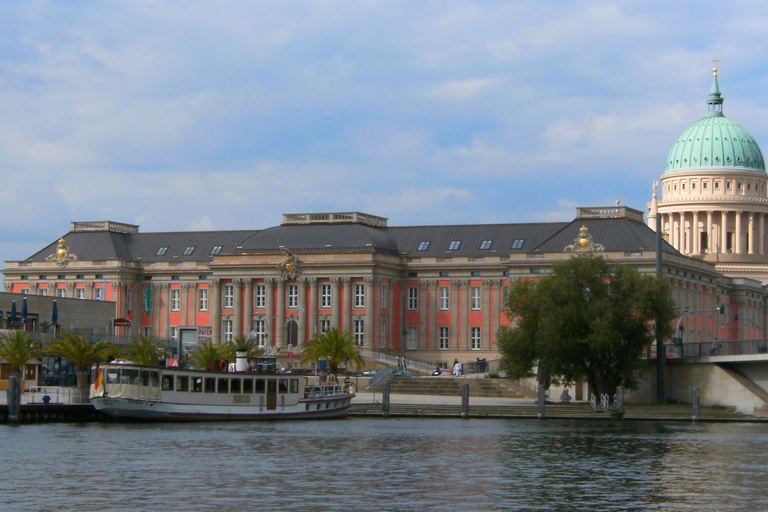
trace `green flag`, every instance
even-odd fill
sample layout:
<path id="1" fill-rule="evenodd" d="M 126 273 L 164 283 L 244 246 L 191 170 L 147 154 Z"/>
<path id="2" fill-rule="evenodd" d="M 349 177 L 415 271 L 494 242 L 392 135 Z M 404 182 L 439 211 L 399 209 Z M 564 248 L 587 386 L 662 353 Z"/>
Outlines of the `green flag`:
<path id="1" fill-rule="evenodd" d="M 143 306 L 144 312 L 149 315 L 151 313 L 151 309 L 152 305 L 151 306 L 152 297 L 151 286 L 151 282 L 149 282 L 145 291 Z"/>

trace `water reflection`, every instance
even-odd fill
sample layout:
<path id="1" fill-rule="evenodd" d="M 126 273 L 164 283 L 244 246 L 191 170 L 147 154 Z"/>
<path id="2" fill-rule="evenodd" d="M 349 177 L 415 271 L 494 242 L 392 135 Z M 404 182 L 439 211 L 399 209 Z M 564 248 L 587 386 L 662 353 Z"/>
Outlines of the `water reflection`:
<path id="1" fill-rule="evenodd" d="M 590 510 L 760 510 L 768 508 L 768 495 L 761 481 L 768 459 L 763 452 L 768 430 L 760 424 L 688 424 L 481 420 L 352 419 L 343 421 L 271 423 L 159 425 L 36 425 L 2 428 L 4 473 L 0 486 L 4 510 L 237 510 L 241 509 L 320 510 Z"/>

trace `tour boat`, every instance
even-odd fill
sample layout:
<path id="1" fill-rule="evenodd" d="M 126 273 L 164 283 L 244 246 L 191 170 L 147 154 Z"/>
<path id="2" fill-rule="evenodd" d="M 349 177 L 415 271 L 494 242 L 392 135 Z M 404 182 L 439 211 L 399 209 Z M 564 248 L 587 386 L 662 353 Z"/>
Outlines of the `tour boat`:
<path id="1" fill-rule="evenodd" d="M 334 382 L 310 384 L 306 375 L 274 372 L 274 363 L 262 362 L 255 366 L 256 371 L 231 371 L 224 360 L 206 370 L 183 369 L 176 367 L 143 366 L 130 363 L 115 363 L 96 365 L 93 369 L 93 384 L 90 390 L 91 403 L 98 410 L 115 417 L 157 421 L 238 421 L 328 418 L 345 417 L 355 393 Z"/>

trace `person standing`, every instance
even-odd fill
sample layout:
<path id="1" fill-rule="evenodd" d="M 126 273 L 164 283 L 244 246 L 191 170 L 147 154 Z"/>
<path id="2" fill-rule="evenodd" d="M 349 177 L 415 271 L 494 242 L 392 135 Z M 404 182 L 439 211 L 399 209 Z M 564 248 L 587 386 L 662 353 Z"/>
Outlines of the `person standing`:
<path id="1" fill-rule="evenodd" d="M 453 372 L 455 376 L 460 376 L 462 371 L 462 366 L 458 359 L 455 359 L 454 363 Z"/>

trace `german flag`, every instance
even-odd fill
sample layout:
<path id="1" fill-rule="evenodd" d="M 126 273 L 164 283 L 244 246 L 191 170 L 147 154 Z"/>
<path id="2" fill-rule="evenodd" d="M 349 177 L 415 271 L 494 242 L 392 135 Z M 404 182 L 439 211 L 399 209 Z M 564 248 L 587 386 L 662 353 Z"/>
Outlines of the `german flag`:
<path id="1" fill-rule="evenodd" d="M 96 378 L 93 384 L 93 395 L 96 395 L 103 386 L 103 382 L 104 380 L 102 371 L 98 363 L 96 363 Z"/>

